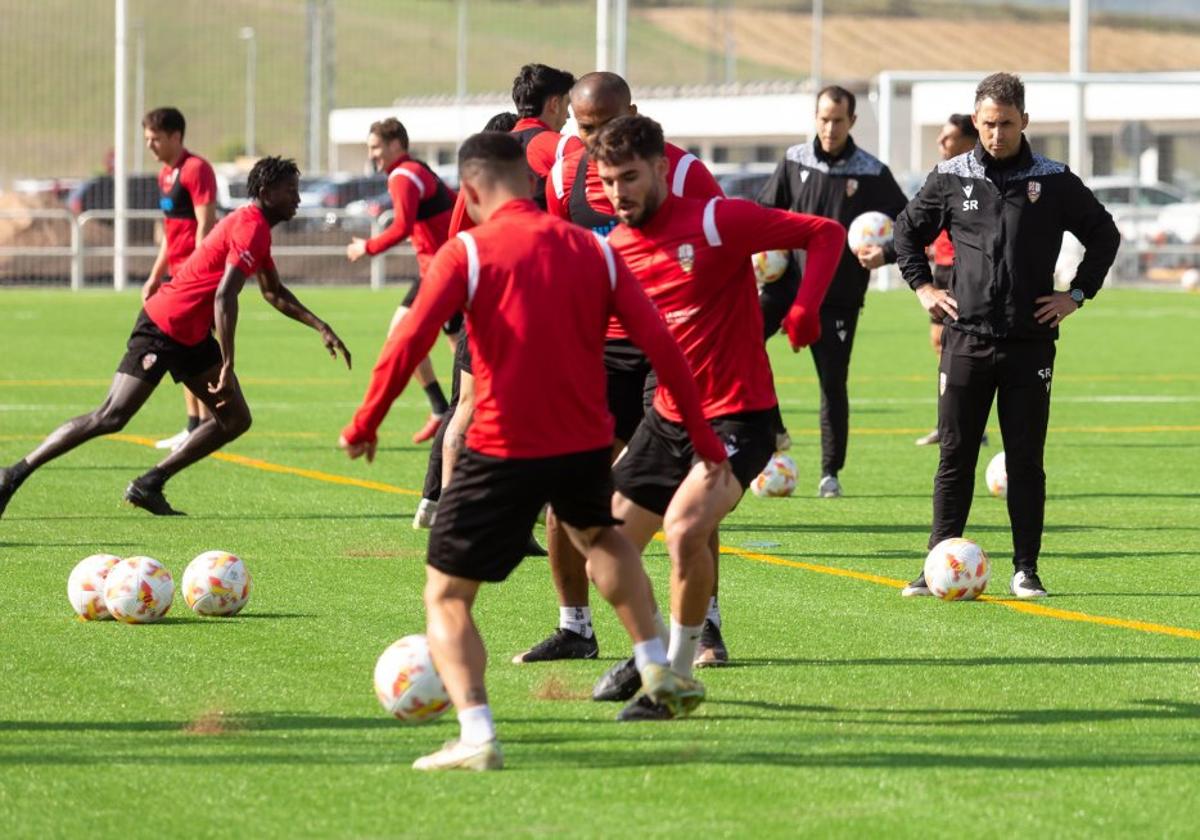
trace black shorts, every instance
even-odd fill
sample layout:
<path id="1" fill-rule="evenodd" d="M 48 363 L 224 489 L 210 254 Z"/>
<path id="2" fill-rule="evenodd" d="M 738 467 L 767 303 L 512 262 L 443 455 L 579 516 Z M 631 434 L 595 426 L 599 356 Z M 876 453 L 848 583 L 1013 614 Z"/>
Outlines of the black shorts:
<path id="1" fill-rule="evenodd" d="M 649 361 L 641 349 L 628 340 L 614 339 L 605 342 L 604 360 L 607 376 L 607 393 L 608 407 L 615 420 L 614 438 L 627 443 L 645 415 L 645 395 L 648 377 L 653 374 Z"/>
<path id="2" fill-rule="evenodd" d="M 156 385 L 160 382 L 166 373 L 170 372 L 175 382 L 180 383 L 200 375 L 214 367 L 220 366 L 223 358 L 219 344 L 210 333 L 198 345 L 188 346 L 180 343 L 164 333 L 149 317 L 143 308 L 139 314 L 127 344 L 127 351 L 118 366 L 117 371 Z"/>
<path id="3" fill-rule="evenodd" d="M 612 469 L 617 491 L 636 504 L 659 515 L 664 515 L 673 495 L 691 470 L 695 457 L 693 446 L 682 424 L 665 419 L 656 410 L 650 410 Z M 720 416 L 709 422 L 730 453 L 730 464 L 739 483 L 745 489 L 770 461 L 775 451 L 775 428 L 774 409 Z"/>
<path id="4" fill-rule="evenodd" d="M 442 495 L 428 545 L 427 564 L 449 575 L 477 581 L 501 582 L 518 566 L 524 555 L 530 533 L 544 504 L 551 503 L 559 519 L 578 529 L 621 524 L 611 513 L 613 489 L 609 447 L 586 452 L 536 459 L 504 459 L 465 449 L 456 462 L 450 483 Z"/>
<path id="5" fill-rule="evenodd" d="M 442 329 L 444 334 L 452 336 L 460 332 L 463 326 L 464 316 L 461 311 L 454 314 L 451 319 L 444 323 Z M 419 277 L 413 281 L 401 302 L 402 307 L 411 309 L 414 303 L 420 288 L 421 281 Z"/>

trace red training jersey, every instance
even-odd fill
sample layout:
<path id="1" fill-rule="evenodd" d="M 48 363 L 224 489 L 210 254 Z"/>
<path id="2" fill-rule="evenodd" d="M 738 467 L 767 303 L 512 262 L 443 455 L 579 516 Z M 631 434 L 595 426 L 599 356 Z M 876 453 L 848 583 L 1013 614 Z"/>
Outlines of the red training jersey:
<path id="1" fill-rule="evenodd" d="M 382 349 L 366 397 L 343 434 L 350 443 L 372 442 L 390 406 L 435 341 L 441 324 L 456 311 L 466 308 L 477 400 L 466 443 L 475 451 L 499 458 L 540 458 L 610 447 L 614 422 L 608 410 L 603 350 L 607 318 L 616 314 L 653 363 L 663 387 L 670 390 L 698 453 L 706 460 L 723 461 L 725 449 L 704 419 L 696 386 L 682 353 L 635 278 L 601 238 L 542 212 L 531 199 L 505 203 L 487 222 L 459 235 L 440 250 L 414 304 Z"/>
<path id="2" fill-rule="evenodd" d="M 450 221 L 456 195 L 426 165 L 406 154 L 386 168 L 388 191 L 392 201 L 393 220 L 389 227 L 366 242 L 366 254 L 375 255 L 391 248 L 410 237 L 417 257 L 420 272 L 423 276 L 433 256 L 449 236 Z"/>
<path id="3" fill-rule="evenodd" d="M 166 334 L 179 343 L 190 346 L 198 344 L 208 336 L 214 325 L 214 303 L 217 289 L 228 265 L 236 265 L 245 276 L 255 275 L 259 270 L 274 267 L 270 252 L 271 241 L 270 226 L 261 209 L 251 204 L 240 208 L 222 219 L 204 239 L 200 247 L 188 258 L 170 283 L 164 285 L 145 302 L 144 309 L 151 320 Z"/>
<path id="4" fill-rule="evenodd" d="M 932 246 L 934 264 L 941 266 L 953 266 L 955 253 L 953 243 L 947 230 L 942 230 Z"/>
<path id="5" fill-rule="evenodd" d="M 763 322 L 751 260 L 754 252 L 778 249 L 808 249 L 804 279 L 796 303 L 812 313 L 818 309 L 840 259 L 846 231 L 834 220 L 766 208 L 746 200 L 714 198 L 706 201 L 668 196 L 649 221 L 639 228 L 619 225 L 607 240 L 628 265 L 664 317 L 696 376 L 706 417 L 711 418 L 746 411 L 765 410 L 777 405 L 772 374 L 763 341 Z M 659 388 L 653 404 L 663 417 L 678 422 L 680 413 L 671 396 Z"/>
<path id="6" fill-rule="evenodd" d="M 214 169 L 208 161 L 184 149 L 180 158 L 174 166 L 164 164 L 158 175 L 160 194 L 159 204 L 164 214 L 163 228 L 167 251 L 167 269 L 172 278 L 197 246 L 196 238 L 198 227 L 196 207 L 216 203 L 216 179 Z"/>

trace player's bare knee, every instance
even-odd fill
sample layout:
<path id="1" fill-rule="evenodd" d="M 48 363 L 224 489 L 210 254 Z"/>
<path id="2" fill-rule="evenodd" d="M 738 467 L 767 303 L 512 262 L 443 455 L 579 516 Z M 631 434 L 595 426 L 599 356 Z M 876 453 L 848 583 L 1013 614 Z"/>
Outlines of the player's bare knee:
<path id="1" fill-rule="evenodd" d="M 131 418 L 131 414 L 107 404 L 95 411 L 92 416 L 90 422 L 94 429 L 101 434 L 113 434 L 122 430 Z"/>
<path id="2" fill-rule="evenodd" d="M 706 550 L 711 532 L 711 527 L 705 527 L 699 518 L 685 515 L 672 519 L 664 524 L 667 545 L 669 553 L 673 560 L 677 560 L 696 556 L 698 552 Z"/>

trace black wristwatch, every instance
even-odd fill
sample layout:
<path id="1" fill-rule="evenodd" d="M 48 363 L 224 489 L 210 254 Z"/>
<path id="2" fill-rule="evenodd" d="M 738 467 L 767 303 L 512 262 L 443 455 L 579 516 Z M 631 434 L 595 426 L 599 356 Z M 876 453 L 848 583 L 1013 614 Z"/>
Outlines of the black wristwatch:
<path id="1" fill-rule="evenodd" d="M 1071 288 L 1068 293 L 1071 298 L 1076 305 L 1081 308 L 1083 306 L 1085 299 L 1085 294 L 1082 289 L 1076 288 Z"/>

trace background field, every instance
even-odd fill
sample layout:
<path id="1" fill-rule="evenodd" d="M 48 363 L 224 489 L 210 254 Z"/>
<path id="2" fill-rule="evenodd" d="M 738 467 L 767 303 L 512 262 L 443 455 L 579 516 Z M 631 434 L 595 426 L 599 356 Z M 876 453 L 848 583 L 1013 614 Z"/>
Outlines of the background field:
<path id="1" fill-rule="evenodd" d="M 999 836 L 1194 835 L 1200 744 L 1200 546 L 1200 296 L 1109 291 L 1066 324 L 1059 352 L 1047 463 L 1050 497 L 1042 576 L 1055 596 L 1031 613 L 1015 609 L 1003 593 L 1010 542 L 1003 505 L 980 490 L 969 531 L 998 560 L 989 603 L 950 604 L 899 598 L 893 584 L 914 576 L 923 557 L 936 452 L 911 445 L 933 422 L 933 365 L 923 316 L 907 293 L 870 295 L 852 373 L 853 434 L 843 500 L 813 499 L 817 479 L 816 390 L 808 357 L 771 348 L 802 479 L 796 498 L 745 501 L 723 530 L 722 603 L 734 667 L 705 674 L 710 698 L 693 719 L 661 725 L 615 724 L 616 708 L 586 700 L 591 683 L 626 647 L 609 609 L 596 610 L 603 662 L 514 667 L 507 659 L 554 626 L 552 590 L 543 561 L 527 561 L 507 583 L 484 592 L 477 612 L 492 653 L 489 683 L 509 766 L 499 774 L 429 778 L 410 771 L 410 761 L 457 733 L 451 718 L 421 729 L 386 719 L 370 691 L 373 661 L 392 639 L 421 629 L 422 535 L 409 527 L 427 451 L 406 443 L 425 410 L 418 393 L 405 393 L 387 424 L 380 459 L 371 467 L 343 460 L 332 443 L 362 392 L 397 294 L 302 288 L 301 297 L 337 327 L 357 355 L 353 374 L 328 361 L 314 335 L 245 296 L 238 359 L 257 425 L 228 452 L 256 462 L 207 461 L 168 485 L 186 519 L 156 519 L 120 504 L 122 489 L 156 457 L 137 441 L 173 433 L 182 421 L 178 389 L 166 385 L 119 439 L 97 441 L 33 476 L 0 522 L 0 822 L 6 836 L 712 836 Z M 110 378 L 138 305 L 132 295 L 8 292 L 0 310 L 0 463 L 13 462 L 58 421 L 95 405 Z M 148 627 L 76 623 L 65 600 L 66 576 L 78 558 L 98 550 L 156 555 L 179 577 L 191 556 L 211 547 L 239 552 L 255 575 L 255 593 L 243 617 L 200 621 L 178 599 L 166 622 Z M 665 587 L 665 552 L 655 543 L 646 558 L 657 584 Z M 322 471 L 326 478 L 265 471 L 263 464 Z M 379 482 L 377 489 L 330 481 L 330 476 Z"/>

